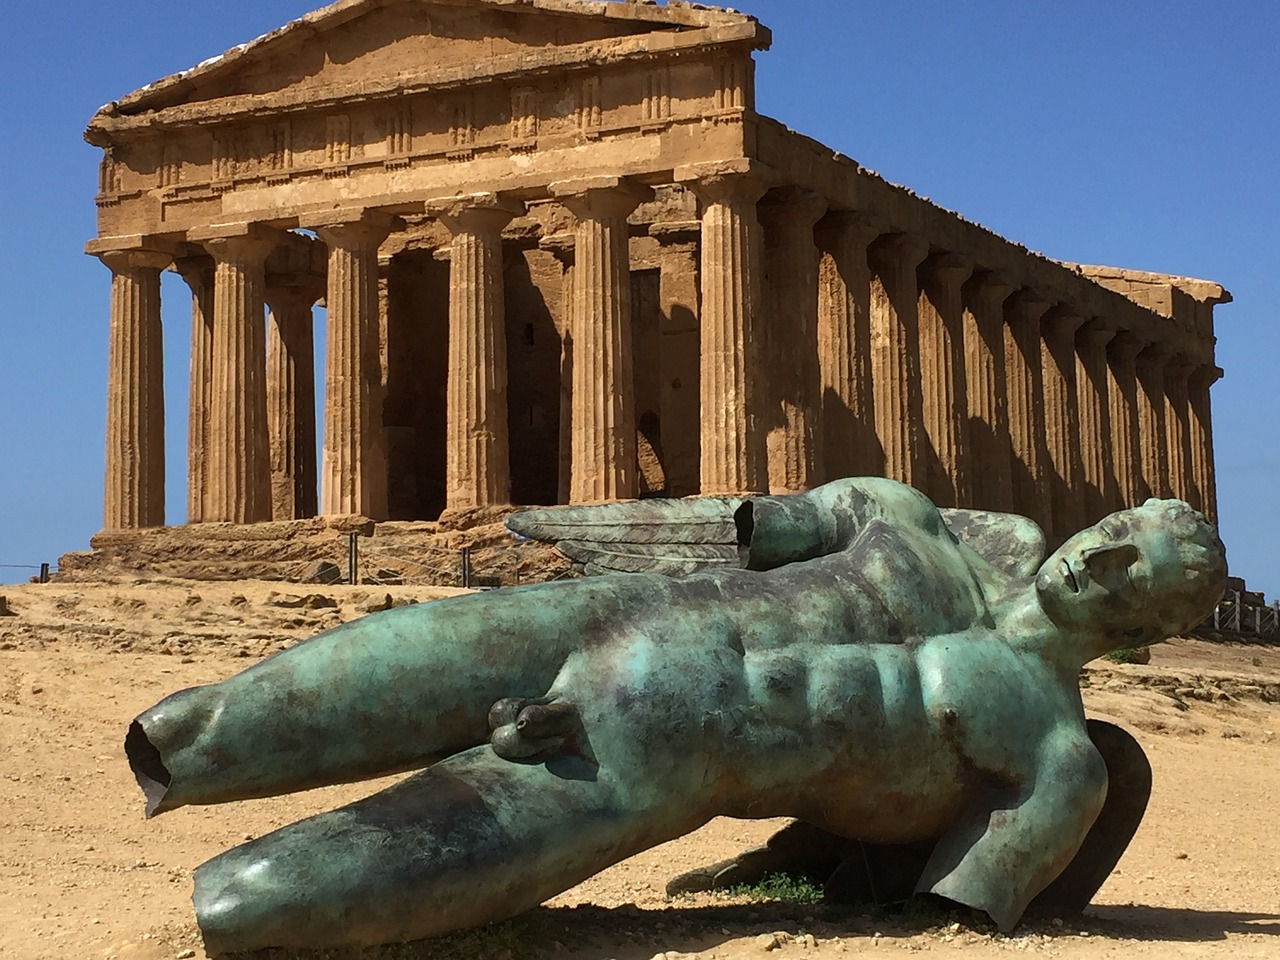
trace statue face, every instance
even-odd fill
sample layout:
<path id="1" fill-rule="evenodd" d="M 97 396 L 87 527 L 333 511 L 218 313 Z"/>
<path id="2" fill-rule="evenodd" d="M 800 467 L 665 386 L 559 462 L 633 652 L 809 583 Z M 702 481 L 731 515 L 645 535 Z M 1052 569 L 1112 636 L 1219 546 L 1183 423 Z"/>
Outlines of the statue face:
<path id="1" fill-rule="evenodd" d="M 1115 637 L 1121 646 L 1126 639 L 1139 643 L 1155 639 L 1176 609 L 1185 605 L 1178 592 L 1186 583 L 1186 571 L 1179 557 L 1178 540 L 1156 500 L 1142 507 L 1115 513 L 1069 539 L 1043 563 L 1037 576 L 1036 587 L 1043 610 L 1061 627 L 1089 630 Z M 1197 618 L 1192 612 L 1186 626 L 1192 625 Z"/>

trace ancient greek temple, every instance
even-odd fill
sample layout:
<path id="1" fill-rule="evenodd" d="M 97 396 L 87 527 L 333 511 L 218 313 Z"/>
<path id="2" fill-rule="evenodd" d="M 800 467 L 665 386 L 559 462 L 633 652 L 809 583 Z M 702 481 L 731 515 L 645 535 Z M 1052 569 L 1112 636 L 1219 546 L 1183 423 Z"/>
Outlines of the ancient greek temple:
<path id="1" fill-rule="evenodd" d="M 642 496 L 800 491 L 836 476 L 888 475 L 919 487 L 938 503 L 1026 513 L 1056 538 L 1147 496 L 1180 496 L 1212 516 L 1215 502 L 1209 387 L 1222 375 L 1214 360 L 1213 307 L 1231 297 L 1215 282 L 1051 261 L 910 193 L 755 110 L 754 55 L 771 44 L 767 28 L 739 13 L 684 3 L 553 0 L 342 0 L 252 42 L 102 107 L 85 134 L 102 152 L 98 235 L 86 248 L 112 271 L 104 528 L 111 530 L 164 525 L 162 335 L 191 338 L 186 522 L 240 522 L 357 514 L 378 519 L 427 519 L 484 505 L 581 502 Z M 191 289 L 191 329 L 161 329 L 161 273 L 175 270 Z M 323 342 L 323 377 L 312 373 Z"/>

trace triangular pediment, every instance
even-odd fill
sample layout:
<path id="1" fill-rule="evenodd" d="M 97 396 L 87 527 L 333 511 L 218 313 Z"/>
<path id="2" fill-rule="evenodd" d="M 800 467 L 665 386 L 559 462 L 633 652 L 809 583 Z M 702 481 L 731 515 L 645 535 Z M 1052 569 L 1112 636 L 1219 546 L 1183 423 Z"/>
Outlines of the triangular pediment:
<path id="1" fill-rule="evenodd" d="M 669 5 L 571 0 L 341 0 L 198 66 L 148 86 L 104 107 L 95 118 L 122 117 L 186 108 L 202 113 L 220 106 L 297 107 L 311 101 L 374 96 L 396 88 L 445 86 L 547 64 L 568 67 L 580 60 L 608 57 L 627 47 L 654 45 L 654 34 L 665 35 L 656 46 L 666 48 L 672 35 L 723 35 L 726 41 L 768 43 L 766 30 L 748 16 L 721 10 L 674 3 Z"/>

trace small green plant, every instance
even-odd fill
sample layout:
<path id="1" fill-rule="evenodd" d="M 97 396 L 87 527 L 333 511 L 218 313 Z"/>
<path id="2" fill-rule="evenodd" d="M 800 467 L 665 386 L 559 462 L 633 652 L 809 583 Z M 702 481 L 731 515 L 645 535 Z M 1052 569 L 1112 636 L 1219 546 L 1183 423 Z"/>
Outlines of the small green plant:
<path id="1" fill-rule="evenodd" d="M 1135 648 L 1121 648 L 1110 652 L 1104 655 L 1105 659 L 1113 663 L 1126 664 L 1138 663 L 1142 662 L 1140 652 Z"/>
<path id="2" fill-rule="evenodd" d="M 1260 657 L 1255 656 L 1251 658 L 1251 662 L 1252 666 L 1256 667 L 1260 667 L 1263 665 Z"/>
<path id="3" fill-rule="evenodd" d="M 734 885 L 725 891 L 727 896 L 746 899 L 754 902 L 778 900 L 807 904 L 819 903 L 823 897 L 822 889 L 807 880 L 783 874 L 771 874 L 756 883 Z"/>

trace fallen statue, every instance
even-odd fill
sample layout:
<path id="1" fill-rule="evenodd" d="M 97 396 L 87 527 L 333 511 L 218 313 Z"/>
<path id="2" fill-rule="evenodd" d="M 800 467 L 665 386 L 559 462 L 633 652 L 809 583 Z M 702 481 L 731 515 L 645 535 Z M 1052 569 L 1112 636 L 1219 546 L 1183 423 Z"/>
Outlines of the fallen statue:
<path id="1" fill-rule="evenodd" d="M 799 819 L 792 832 L 688 882 L 703 884 L 822 853 L 831 884 L 861 861 L 866 882 L 941 896 L 983 911 L 1007 931 L 1042 890 L 1069 874 L 1067 899 L 1091 896 L 1121 854 L 1147 801 L 1140 769 L 1105 830 L 1108 769 L 1127 771 L 1142 751 L 1118 729 L 1086 725 L 1077 683 L 1081 664 L 1114 649 L 1153 642 L 1192 626 L 1211 610 L 1225 586 L 1224 551 L 1212 528 L 1184 502 L 1156 501 L 1108 517 L 1070 539 L 1043 563 L 1044 538 L 1032 522 L 1008 515 L 938 510 L 920 493 L 887 479 L 840 480 L 800 495 L 639 502 L 521 512 L 507 521 L 514 532 L 554 542 L 589 573 L 634 572 L 511 588 L 386 611 L 335 628 L 219 683 L 178 692 L 139 716 L 129 728 L 125 748 L 152 815 L 184 806 L 261 797 L 425 767 L 371 797 L 242 844 L 197 868 L 193 903 L 210 954 L 263 948 L 358 946 L 433 936 L 516 915 L 636 852 L 686 834 L 716 816 Z M 907 863 L 905 881 L 884 864 Z"/>

